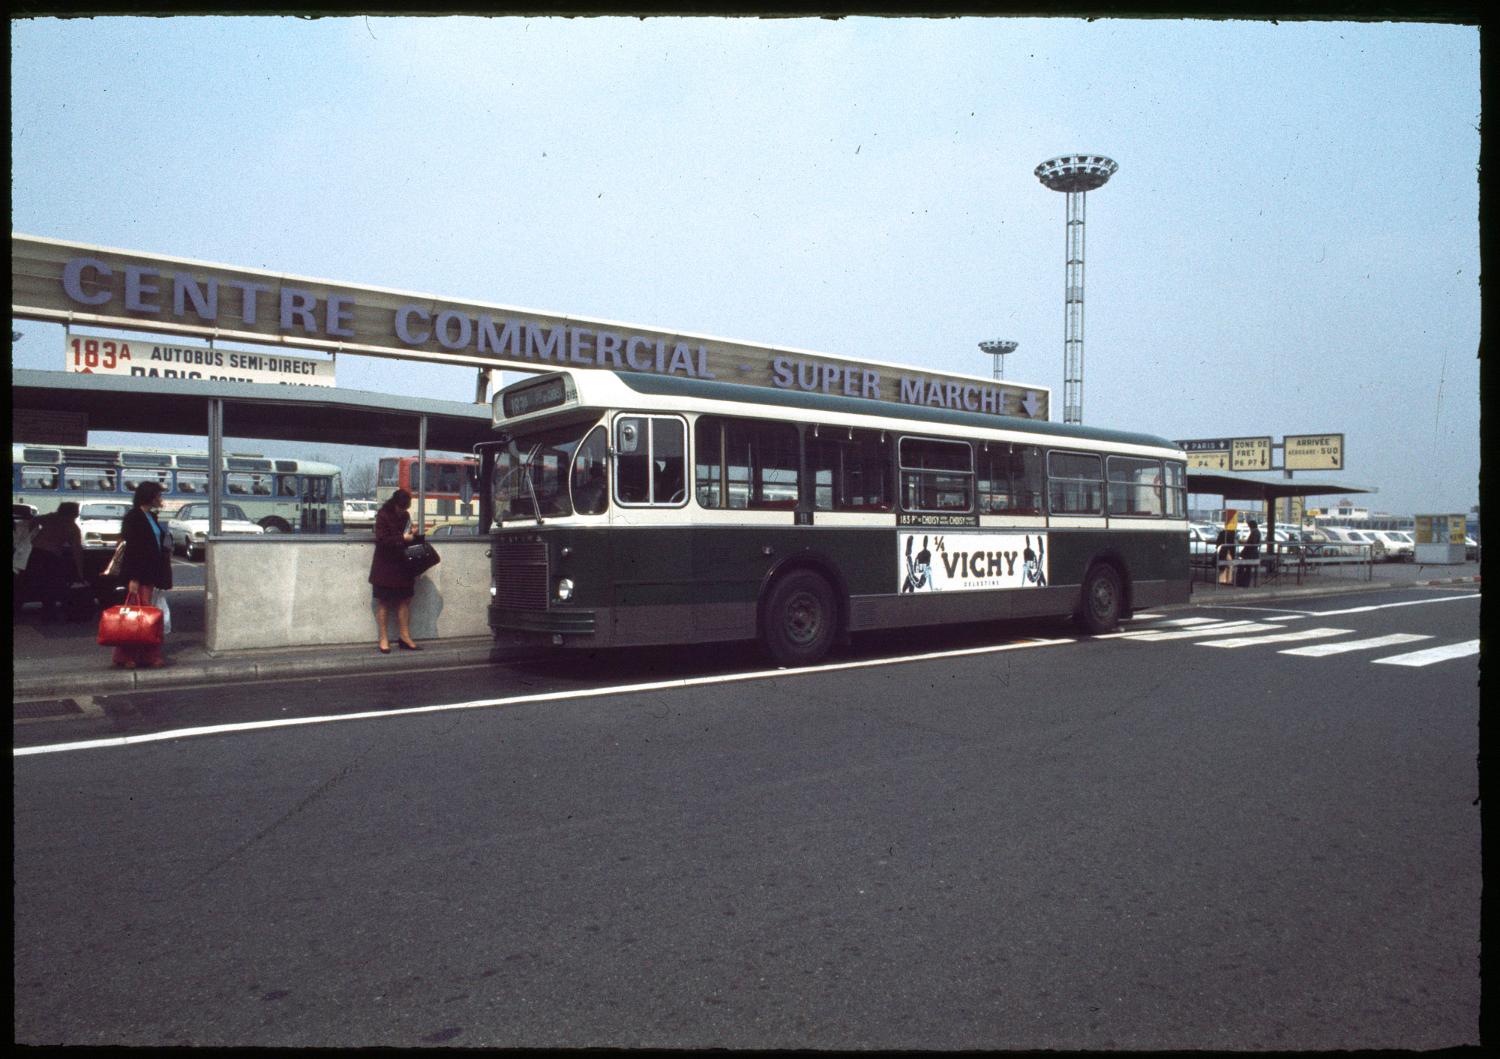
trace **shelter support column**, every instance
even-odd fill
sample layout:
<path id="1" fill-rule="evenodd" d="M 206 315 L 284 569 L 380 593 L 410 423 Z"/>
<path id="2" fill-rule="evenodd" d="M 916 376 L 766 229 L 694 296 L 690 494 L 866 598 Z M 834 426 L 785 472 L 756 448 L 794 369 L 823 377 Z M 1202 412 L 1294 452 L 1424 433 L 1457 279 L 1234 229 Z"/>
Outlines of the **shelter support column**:
<path id="1" fill-rule="evenodd" d="M 428 416 L 420 415 L 418 426 L 418 464 L 417 491 L 415 499 L 415 508 L 418 513 L 417 520 L 417 532 L 424 532 L 426 519 L 425 497 L 426 473 L 426 457 L 428 426 Z"/>
<path id="2" fill-rule="evenodd" d="M 214 398 L 207 401 L 208 417 L 208 453 L 209 533 L 211 537 L 221 532 L 224 485 L 223 478 L 223 399 Z"/>

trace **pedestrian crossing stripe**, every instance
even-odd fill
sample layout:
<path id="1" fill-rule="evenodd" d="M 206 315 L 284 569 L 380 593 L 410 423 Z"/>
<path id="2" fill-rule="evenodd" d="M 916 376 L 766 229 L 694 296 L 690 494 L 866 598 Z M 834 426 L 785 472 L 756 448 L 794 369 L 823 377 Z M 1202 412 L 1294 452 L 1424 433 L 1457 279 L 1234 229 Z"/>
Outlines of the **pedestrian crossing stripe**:
<path id="1" fill-rule="evenodd" d="M 1311 645 L 1281 650 L 1277 653 L 1309 657 L 1321 657 L 1362 650 L 1371 650 L 1431 639 L 1431 635 L 1421 634 L 1398 633 L 1368 639 Z"/>
<path id="2" fill-rule="evenodd" d="M 1348 634 L 1353 630 L 1334 628 L 1313 628 L 1254 636 L 1239 636 L 1226 639 L 1212 639 L 1203 641 L 1200 646 L 1227 648 L 1236 648 L 1307 639 L 1313 639 Z"/>
<path id="3" fill-rule="evenodd" d="M 1112 634 L 1096 638 L 1116 637 L 1145 642 L 1158 642 L 1211 636 L 1230 633 L 1240 634 L 1254 632 L 1278 630 L 1286 628 L 1282 625 L 1257 623 L 1246 621 L 1217 622 L 1207 626 L 1195 626 L 1187 629 L 1165 630 L 1160 631 L 1146 630 Z"/>
<path id="4" fill-rule="evenodd" d="M 1225 621 L 1196 617 L 1160 621 L 1146 628 L 1100 636 L 1093 639 L 1120 638 L 1143 642 L 1155 642 L 1192 639 L 1199 640 L 1198 646 L 1236 648 L 1323 638 L 1347 634 L 1352 630 L 1323 627 L 1290 631 L 1284 625 L 1236 620 Z M 1358 651 L 1369 651 L 1432 639 L 1430 634 L 1398 633 L 1363 639 L 1308 645 L 1280 650 L 1279 654 L 1307 657 L 1326 657 Z M 1478 640 L 1464 642 L 1372 660 L 1374 664 L 1420 667 L 1478 654 Z"/>
<path id="5" fill-rule="evenodd" d="M 1380 659 L 1373 660 L 1373 664 L 1381 664 L 1411 667 L 1420 667 L 1444 661 L 1479 654 L 1479 640 L 1475 639 L 1459 643 L 1436 647 Z"/>

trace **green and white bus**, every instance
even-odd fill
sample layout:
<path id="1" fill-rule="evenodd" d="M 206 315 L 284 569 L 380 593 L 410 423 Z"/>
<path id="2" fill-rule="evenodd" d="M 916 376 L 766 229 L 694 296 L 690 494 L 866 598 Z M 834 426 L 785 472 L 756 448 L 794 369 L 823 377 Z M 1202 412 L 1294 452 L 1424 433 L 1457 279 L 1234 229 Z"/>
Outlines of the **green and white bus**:
<path id="1" fill-rule="evenodd" d="M 481 445 L 483 503 L 492 538 L 491 628 L 498 639 L 588 648 L 759 638 L 779 665 L 806 665 L 863 630 L 1072 614 L 1087 633 L 1107 632 L 1138 608 L 1187 601 L 1190 589 L 1184 454 L 1174 442 L 1144 434 L 847 397 L 647 374 L 559 371 L 504 388 L 494 399 L 493 421 L 499 440 Z"/>

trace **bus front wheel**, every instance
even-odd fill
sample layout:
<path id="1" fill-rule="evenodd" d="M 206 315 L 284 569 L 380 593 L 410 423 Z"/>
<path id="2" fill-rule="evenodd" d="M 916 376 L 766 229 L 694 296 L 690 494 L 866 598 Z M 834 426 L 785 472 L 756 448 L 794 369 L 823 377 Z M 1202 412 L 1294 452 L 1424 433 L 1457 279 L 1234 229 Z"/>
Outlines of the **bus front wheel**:
<path id="1" fill-rule="evenodd" d="M 270 516 L 263 519 L 259 524 L 266 533 L 286 533 L 290 532 L 290 527 L 285 521 L 278 517 Z"/>
<path id="2" fill-rule="evenodd" d="M 1084 580 L 1077 618 L 1084 631 L 1092 635 L 1108 633 L 1117 628 L 1123 608 L 1123 595 L 1120 574 L 1111 566 L 1103 562 L 1092 565 Z"/>
<path id="3" fill-rule="evenodd" d="M 763 612 L 762 638 L 768 652 L 777 664 L 790 667 L 814 664 L 826 655 L 836 635 L 837 609 L 833 590 L 824 578 L 810 571 L 796 571 L 779 580 L 771 590 Z"/>

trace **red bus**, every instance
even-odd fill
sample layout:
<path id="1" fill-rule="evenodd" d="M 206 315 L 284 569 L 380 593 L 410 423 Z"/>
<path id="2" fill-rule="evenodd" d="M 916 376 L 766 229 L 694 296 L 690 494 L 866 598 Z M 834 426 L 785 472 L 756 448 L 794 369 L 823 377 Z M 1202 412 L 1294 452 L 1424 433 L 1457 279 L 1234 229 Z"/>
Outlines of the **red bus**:
<path id="1" fill-rule="evenodd" d="M 426 459 L 425 490 L 418 487 L 418 459 L 415 455 L 379 458 L 375 499 L 383 504 L 398 487 L 407 490 L 413 497 L 412 521 L 417 524 L 416 497 L 425 493 L 425 506 L 420 522 L 424 533 L 443 523 L 477 524 L 479 505 L 476 484 L 479 463 L 476 458 L 430 457 Z"/>

